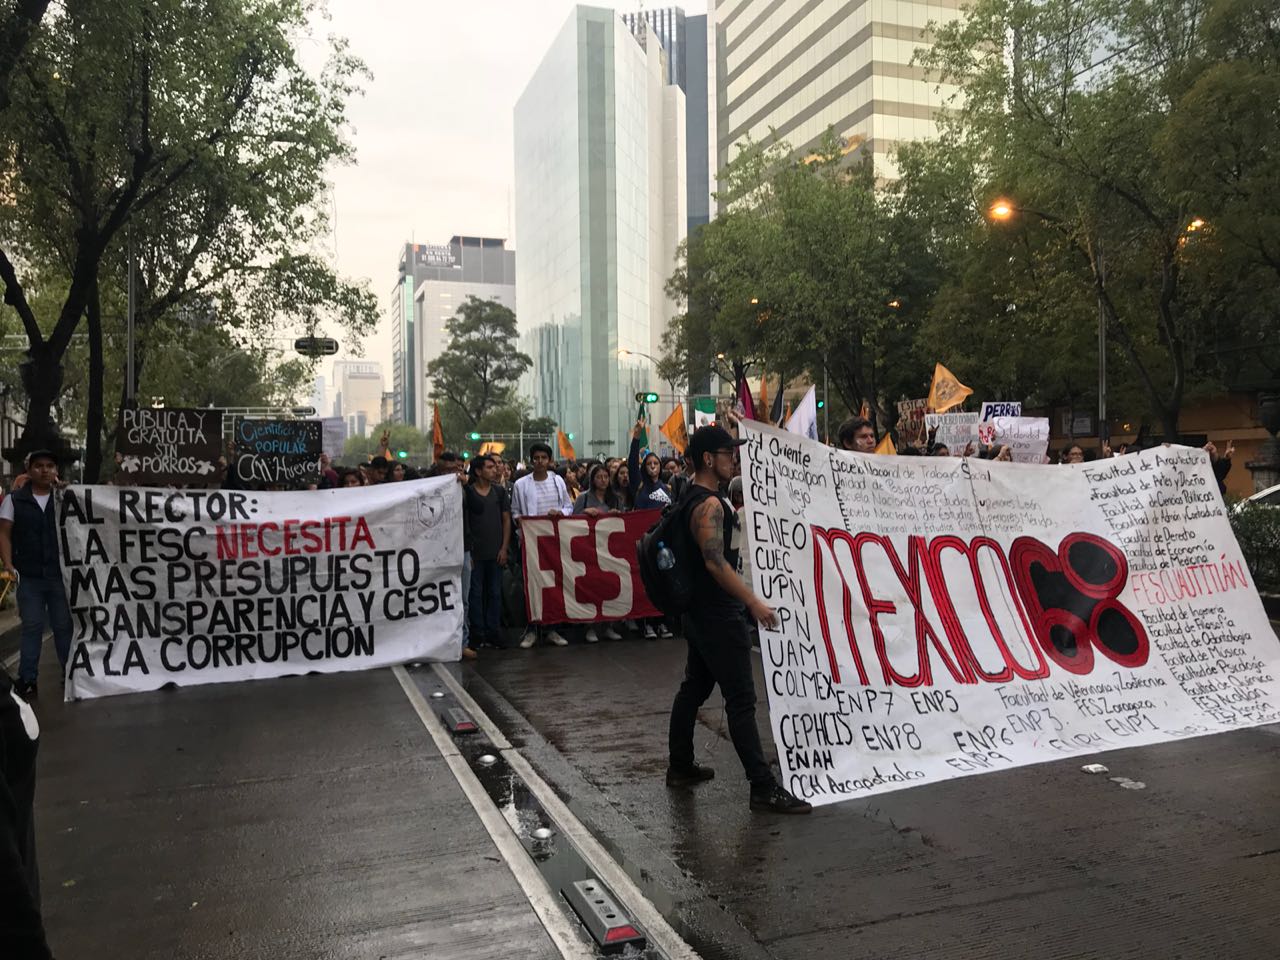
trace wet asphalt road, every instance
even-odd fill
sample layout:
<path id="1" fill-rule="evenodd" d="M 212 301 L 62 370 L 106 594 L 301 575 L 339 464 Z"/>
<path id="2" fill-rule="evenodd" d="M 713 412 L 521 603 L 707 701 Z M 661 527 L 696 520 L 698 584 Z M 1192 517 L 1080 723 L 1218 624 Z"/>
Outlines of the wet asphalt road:
<path id="1" fill-rule="evenodd" d="M 478 664 L 451 667 L 477 701 L 695 949 L 705 958 L 1164 958 L 1267 958 L 1280 957 L 1280 735 L 1272 728 L 1105 754 L 1111 772 L 1146 782 L 1135 792 L 1080 772 L 1081 758 L 957 780 L 819 809 L 812 817 L 779 818 L 749 813 L 740 766 L 724 731 L 718 696 L 704 709 L 696 745 L 719 776 L 695 791 L 669 791 L 663 783 L 668 708 L 684 663 L 683 641 L 627 642 L 485 652 Z M 389 670 L 188 688 L 63 705 L 45 681 L 37 817 L 47 928 L 61 960 L 112 958 L 204 958 L 555 957 L 556 952 Z M 763 699 L 757 716 L 771 756 Z"/>
<path id="2" fill-rule="evenodd" d="M 1259 729 L 1105 754 L 1110 771 L 1148 784 L 1138 792 L 1081 772 L 1081 758 L 956 780 L 821 808 L 809 817 L 778 818 L 748 812 L 746 783 L 724 727 L 718 694 L 703 710 L 697 743 L 700 759 L 715 766 L 717 779 L 690 792 L 668 790 L 663 783 L 668 710 L 684 664 L 683 641 L 631 642 L 487 652 L 469 675 L 469 689 L 595 832 L 611 838 L 616 852 L 695 949 L 708 958 L 1080 958 L 1276 958 L 1280 952 L 1280 728 Z M 760 673 L 758 721 L 772 757 Z"/>

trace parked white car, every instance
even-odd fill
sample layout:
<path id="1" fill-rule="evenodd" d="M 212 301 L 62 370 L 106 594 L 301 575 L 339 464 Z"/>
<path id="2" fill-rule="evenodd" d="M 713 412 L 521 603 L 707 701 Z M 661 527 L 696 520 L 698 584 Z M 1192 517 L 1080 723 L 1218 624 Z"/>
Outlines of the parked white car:
<path id="1" fill-rule="evenodd" d="M 1278 484 L 1257 492 L 1249 497 L 1235 504 L 1233 510 L 1238 512 L 1247 504 L 1258 505 L 1270 507 L 1280 507 L 1280 484 Z"/>

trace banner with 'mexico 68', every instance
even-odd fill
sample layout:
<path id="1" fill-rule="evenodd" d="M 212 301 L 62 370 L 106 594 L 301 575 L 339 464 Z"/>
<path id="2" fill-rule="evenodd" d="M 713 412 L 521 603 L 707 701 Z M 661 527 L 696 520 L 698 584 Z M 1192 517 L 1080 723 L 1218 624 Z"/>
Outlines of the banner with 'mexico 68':
<path id="1" fill-rule="evenodd" d="M 761 631 L 761 649 L 775 740 L 788 789 L 818 804 L 1063 757 L 1184 738 L 1280 721 L 1280 647 L 1237 546 L 1205 452 L 1178 446 L 1093 463 L 1051 466 L 950 458 L 884 457 L 839 451 L 760 424 L 746 423 L 744 454 L 745 530 L 756 592 L 779 611 L 779 626 Z"/>
<path id="2" fill-rule="evenodd" d="M 86 486 L 70 486 L 58 494 L 63 574 L 74 627 L 66 688 L 67 699 L 152 690 L 171 682 L 184 685 L 263 678 L 302 673 L 358 670 L 413 660 L 457 660 L 462 636 L 462 491 L 453 477 L 377 486 L 291 493 Z"/>

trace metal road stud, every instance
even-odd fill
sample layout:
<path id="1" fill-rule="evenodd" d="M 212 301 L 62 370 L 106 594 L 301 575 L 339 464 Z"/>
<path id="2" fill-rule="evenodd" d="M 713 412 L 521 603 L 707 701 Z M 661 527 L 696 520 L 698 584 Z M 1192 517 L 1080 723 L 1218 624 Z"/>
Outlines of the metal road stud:
<path id="1" fill-rule="evenodd" d="M 433 691 L 430 695 L 431 698 L 436 699 L 440 699 L 444 698 L 445 694 L 441 691 Z"/>
<path id="2" fill-rule="evenodd" d="M 478 730 L 478 726 L 465 710 L 458 708 L 451 708 L 446 711 L 445 716 L 450 732 L 457 734 L 466 733 L 473 733 Z"/>
<path id="3" fill-rule="evenodd" d="M 555 834 L 550 828 L 543 826 L 532 831 L 532 835 L 535 839 L 542 840 L 548 840 Z"/>
<path id="4" fill-rule="evenodd" d="M 572 883 L 563 887 L 561 891 L 599 946 L 606 951 L 621 950 L 628 945 L 643 948 L 647 939 L 632 916 L 618 904 L 612 893 L 596 878 Z"/>
<path id="5" fill-rule="evenodd" d="M 477 762 L 482 766 L 486 766 L 486 767 L 494 765 L 497 761 L 497 757 L 491 754 L 481 754 L 477 759 Z"/>

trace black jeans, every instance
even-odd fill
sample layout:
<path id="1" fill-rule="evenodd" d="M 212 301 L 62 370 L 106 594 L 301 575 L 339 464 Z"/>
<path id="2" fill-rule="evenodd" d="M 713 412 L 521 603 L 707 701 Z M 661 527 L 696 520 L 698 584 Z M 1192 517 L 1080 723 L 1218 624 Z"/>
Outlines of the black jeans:
<path id="1" fill-rule="evenodd" d="M 694 731 L 698 710 L 718 683 L 724 700 L 730 736 L 752 786 L 768 786 L 777 782 L 765 758 L 755 719 L 755 696 L 750 645 L 746 622 L 740 612 L 722 609 L 683 617 L 682 625 L 689 647 L 685 675 L 672 706 L 669 731 L 670 766 L 676 769 L 686 769 L 694 763 Z"/>

